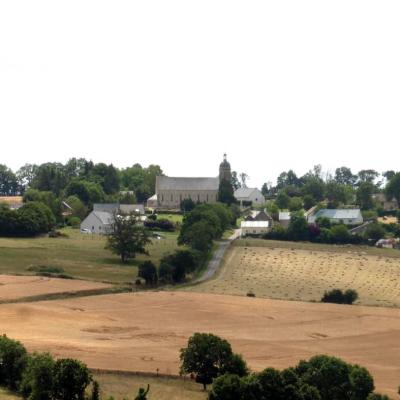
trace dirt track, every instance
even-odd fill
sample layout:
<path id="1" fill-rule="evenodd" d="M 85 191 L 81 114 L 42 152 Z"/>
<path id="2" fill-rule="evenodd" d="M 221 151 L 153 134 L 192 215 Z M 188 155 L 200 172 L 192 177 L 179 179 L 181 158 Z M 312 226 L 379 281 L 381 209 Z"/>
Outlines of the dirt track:
<path id="1" fill-rule="evenodd" d="M 79 280 L 62 279 L 34 276 L 24 276 L 0 275 L 0 301 L 11 300 L 33 296 L 70 292 L 77 292 L 86 290 L 99 289 L 110 287 L 111 285 L 95 282 Z"/>
<path id="2" fill-rule="evenodd" d="M 188 337 L 195 331 L 215 333 L 229 340 L 236 351 L 243 354 L 253 369 L 258 370 L 268 366 L 280 368 L 295 364 L 300 358 L 306 358 L 318 353 L 328 353 L 367 367 L 374 375 L 378 389 L 393 396 L 400 380 L 400 310 L 394 309 L 293 302 L 219 295 L 176 292 L 147 293 L 110 295 L 47 302 L 0 305 L 0 320 L 2 331 L 12 337 L 22 340 L 30 350 L 50 351 L 59 356 L 70 356 L 82 359 L 92 367 L 122 370 L 136 370 L 154 372 L 159 368 L 160 373 L 178 374 L 179 349 L 185 345 Z"/>

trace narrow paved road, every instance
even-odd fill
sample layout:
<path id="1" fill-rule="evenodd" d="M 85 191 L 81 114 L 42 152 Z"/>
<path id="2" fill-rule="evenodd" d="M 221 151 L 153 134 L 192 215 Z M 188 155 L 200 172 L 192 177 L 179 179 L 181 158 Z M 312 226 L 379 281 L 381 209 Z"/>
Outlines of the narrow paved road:
<path id="1" fill-rule="evenodd" d="M 217 271 L 222 261 L 224 255 L 227 249 L 234 240 L 240 237 L 241 233 L 241 229 L 236 229 L 233 235 L 229 239 L 218 242 L 218 247 L 208 265 L 206 270 L 202 276 L 192 283 L 200 283 L 205 281 L 213 277 Z"/>

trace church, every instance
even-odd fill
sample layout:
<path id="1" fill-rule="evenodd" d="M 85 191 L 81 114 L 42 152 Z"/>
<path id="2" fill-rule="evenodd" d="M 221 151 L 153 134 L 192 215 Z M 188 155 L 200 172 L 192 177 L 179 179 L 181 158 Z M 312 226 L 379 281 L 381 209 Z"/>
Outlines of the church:
<path id="1" fill-rule="evenodd" d="M 231 181 L 231 167 L 227 159 L 226 153 L 219 169 L 219 177 L 213 177 L 194 178 L 184 177 L 178 177 L 156 176 L 156 194 L 148 200 L 148 207 L 166 209 L 179 209 L 182 201 L 186 199 L 190 199 L 197 203 L 214 203 L 218 201 L 219 184 L 223 180 Z"/>

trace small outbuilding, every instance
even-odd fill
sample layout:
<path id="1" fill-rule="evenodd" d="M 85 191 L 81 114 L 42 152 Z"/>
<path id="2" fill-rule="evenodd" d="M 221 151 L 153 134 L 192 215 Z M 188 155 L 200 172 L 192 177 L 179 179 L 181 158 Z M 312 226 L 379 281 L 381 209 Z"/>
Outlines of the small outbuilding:
<path id="1" fill-rule="evenodd" d="M 269 221 L 242 221 L 241 224 L 241 234 L 242 236 L 253 235 L 261 235 L 267 233 L 270 229 L 270 225 Z"/>

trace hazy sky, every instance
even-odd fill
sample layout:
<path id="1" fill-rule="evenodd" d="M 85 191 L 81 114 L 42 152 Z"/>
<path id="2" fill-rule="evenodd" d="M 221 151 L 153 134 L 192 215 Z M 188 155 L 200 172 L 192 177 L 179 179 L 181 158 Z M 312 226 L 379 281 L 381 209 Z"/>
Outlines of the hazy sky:
<path id="1" fill-rule="evenodd" d="M 216 0 L 150 1 L 49 1 L 0 1 L 0 161 L 15 169 L 27 162 L 64 161 L 73 156 L 113 163 L 121 168 L 138 162 L 144 165 L 157 162 L 170 176 L 216 176 L 223 153 L 227 152 L 233 169 L 246 172 L 251 178 L 250 183 L 259 186 L 266 181 L 274 181 L 280 172 L 291 168 L 301 174 L 318 164 L 329 170 L 342 165 L 353 167 L 354 172 L 369 167 L 382 171 L 389 169 L 399 170 L 400 94 L 400 1 L 322 1 L 220 1 Z"/>

